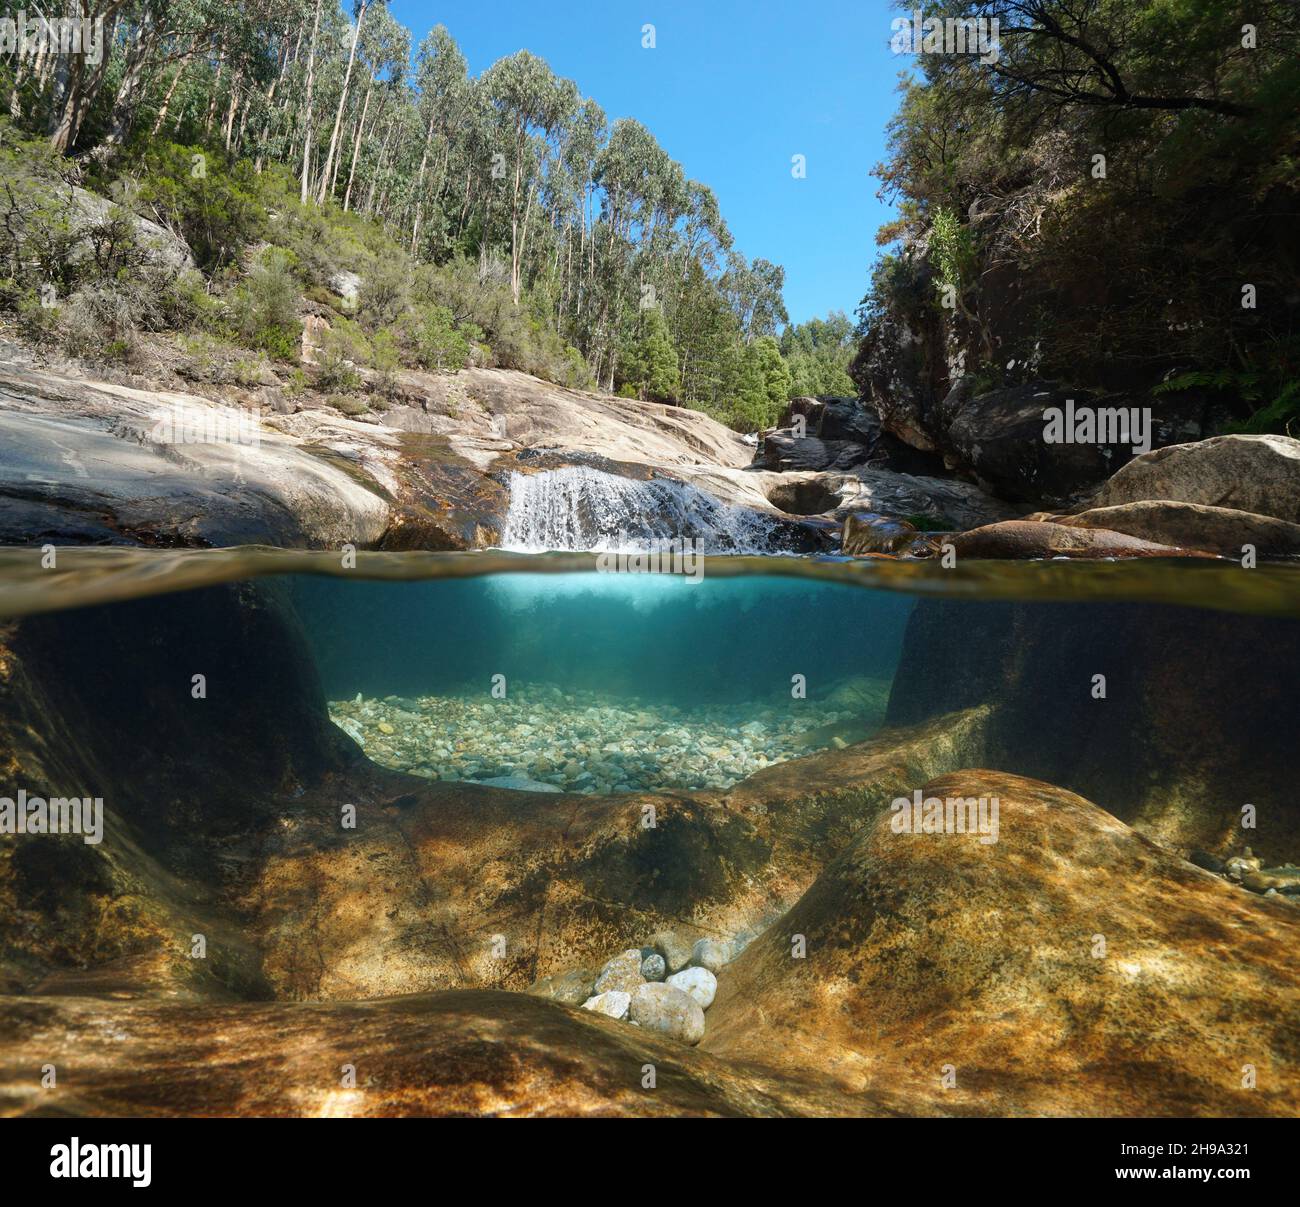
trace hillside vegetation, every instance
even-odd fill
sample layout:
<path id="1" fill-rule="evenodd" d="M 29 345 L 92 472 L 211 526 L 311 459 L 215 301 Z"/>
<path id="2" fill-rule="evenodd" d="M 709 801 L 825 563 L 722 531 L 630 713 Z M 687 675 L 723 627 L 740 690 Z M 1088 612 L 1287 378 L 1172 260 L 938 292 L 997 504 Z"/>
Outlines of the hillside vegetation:
<path id="1" fill-rule="evenodd" d="M 232 346 L 291 365 L 298 356 L 303 312 L 325 316 L 331 326 L 316 385 L 347 394 L 359 368 L 388 374 L 400 365 L 448 371 L 472 363 L 519 368 L 560 383 L 697 407 L 745 431 L 772 424 L 793 391 L 846 392 L 854 335 L 844 314 L 790 329 L 782 298 L 783 268 L 739 253 L 711 188 L 688 178 L 644 126 L 631 118 L 610 122 L 598 103 L 525 50 L 473 77 L 451 33 L 439 25 L 418 42 L 377 0 L 360 0 L 345 12 L 336 0 L 274 0 L 233 6 L 222 0 L 89 0 L 91 18 L 103 16 L 110 53 L 98 64 L 32 51 L 0 65 L 10 120 L 0 133 L 0 200 L 11 240 L 0 300 L 24 334 L 76 353 L 129 362 L 142 334 L 172 331 L 221 360 Z M 193 270 L 148 256 L 133 217 L 147 219 L 183 238 L 195 255 Z M 79 185 L 115 203 L 89 221 Z"/>

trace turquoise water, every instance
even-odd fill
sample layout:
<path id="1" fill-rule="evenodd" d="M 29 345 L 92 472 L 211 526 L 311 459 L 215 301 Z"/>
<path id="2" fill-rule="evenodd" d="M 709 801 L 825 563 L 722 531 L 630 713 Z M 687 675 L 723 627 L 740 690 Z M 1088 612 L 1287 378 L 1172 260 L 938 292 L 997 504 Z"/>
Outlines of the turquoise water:
<path id="1" fill-rule="evenodd" d="M 437 581 L 399 583 L 296 577 L 289 586 L 315 652 L 328 696 L 407 694 L 438 691 L 488 691 L 493 677 L 552 685 L 566 691 L 585 689 L 672 703 L 713 701 L 743 704 L 758 698 L 790 695 L 792 675 L 804 675 L 809 696 L 818 697 L 846 678 L 891 676 L 913 600 L 839 585 L 761 577 L 692 583 L 682 577 L 623 574 L 520 575 L 455 582 Z"/>
<path id="2" fill-rule="evenodd" d="M 913 600 L 839 585 L 763 577 L 693 581 L 680 577 L 627 574 L 515 574 L 471 580 L 390 583 L 295 577 L 287 585 L 312 646 L 334 720 L 380 764 L 431 778 L 598 794 L 663 789 L 726 788 L 766 767 L 829 745 L 861 740 L 879 728 Z"/>

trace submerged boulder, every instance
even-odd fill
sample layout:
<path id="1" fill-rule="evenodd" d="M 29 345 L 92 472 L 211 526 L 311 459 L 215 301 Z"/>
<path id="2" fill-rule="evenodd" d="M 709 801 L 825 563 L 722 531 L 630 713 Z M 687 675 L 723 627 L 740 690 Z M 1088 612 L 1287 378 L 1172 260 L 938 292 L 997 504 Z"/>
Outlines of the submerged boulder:
<path id="1" fill-rule="evenodd" d="M 702 1008 L 694 997 L 674 985 L 665 983 L 645 983 L 632 994 L 628 1014 L 629 1019 L 645 1030 L 670 1036 L 688 1045 L 698 1044 L 705 1034 L 705 1020 Z"/>
<path id="2" fill-rule="evenodd" d="M 969 832 L 903 832 L 892 809 L 883 809 L 798 903 L 732 964 L 712 1008 L 703 1048 L 739 1060 L 759 1060 L 790 1072 L 815 1070 L 841 1089 L 912 1113 L 997 1115 L 1292 1116 L 1300 1109 L 1300 1062 L 1291 1022 L 1300 1010 L 1300 985 L 1291 956 L 1300 937 L 1300 910 L 1285 902 L 1253 896 L 1162 850 L 1091 802 L 1048 784 L 992 771 L 968 769 L 922 786 L 924 799 L 997 801 L 996 841 Z M 795 935 L 805 940 L 801 959 L 791 947 Z"/>
<path id="3" fill-rule="evenodd" d="M 1084 795 L 1143 833 L 1178 852 L 1206 851 L 1225 859 L 1249 843 L 1271 863 L 1282 864 L 1300 854 L 1300 814 L 1293 786 L 1300 781 L 1300 745 L 1294 741 L 1300 671 L 1300 625 L 1291 619 L 1146 603 L 1001 603 L 919 600 L 909 620 L 885 718 L 888 725 L 938 724 L 942 717 L 982 707 L 983 765 L 1025 774 Z M 1258 829 L 1243 829 L 1246 806 L 1259 815 Z M 1250 577 L 1254 572 L 1233 567 L 1226 572 Z"/>

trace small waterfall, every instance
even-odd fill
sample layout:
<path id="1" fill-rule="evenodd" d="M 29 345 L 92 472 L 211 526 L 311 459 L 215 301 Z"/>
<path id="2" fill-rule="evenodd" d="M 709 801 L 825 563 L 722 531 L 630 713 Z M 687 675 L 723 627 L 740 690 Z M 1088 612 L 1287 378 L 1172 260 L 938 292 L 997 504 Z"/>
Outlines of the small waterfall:
<path id="1" fill-rule="evenodd" d="M 512 473 L 510 483 L 510 501 L 502 538 L 503 549 L 531 553 L 549 551 L 635 552 L 649 549 L 656 542 L 693 538 L 698 552 L 764 554 L 786 551 L 781 522 L 748 508 L 723 503 L 691 485 L 665 479 L 639 481 L 585 467 L 576 466 L 533 474 Z"/>

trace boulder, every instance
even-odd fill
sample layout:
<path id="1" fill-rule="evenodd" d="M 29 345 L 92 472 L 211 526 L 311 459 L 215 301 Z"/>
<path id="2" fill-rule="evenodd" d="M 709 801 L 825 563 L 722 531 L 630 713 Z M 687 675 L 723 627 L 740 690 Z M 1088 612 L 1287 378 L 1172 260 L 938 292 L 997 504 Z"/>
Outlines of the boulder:
<path id="1" fill-rule="evenodd" d="M 603 1015 L 617 1020 L 627 1017 L 632 995 L 625 991 L 611 990 L 591 997 L 582 1003 L 582 1009 Z"/>
<path id="2" fill-rule="evenodd" d="M 355 308 L 358 301 L 362 284 L 362 278 L 354 272 L 343 270 L 333 274 L 330 279 L 330 287 L 342 300 L 345 306 L 349 308 Z"/>
<path id="3" fill-rule="evenodd" d="M 864 445 L 848 441 L 829 441 L 814 437 L 795 437 L 787 432 L 768 432 L 764 437 L 757 461 L 763 468 L 777 472 L 847 470 L 869 461 L 869 450 Z"/>
<path id="4" fill-rule="evenodd" d="M 1230 557 L 1241 557 L 1243 545 L 1252 545 L 1260 556 L 1300 556 L 1300 524 L 1236 509 L 1165 500 L 1143 500 L 1135 502 L 1091 509 L 1078 514 L 1059 517 L 1056 522 L 1067 526 L 1115 531 L 1158 543 L 1207 551 Z"/>
<path id="5" fill-rule="evenodd" d="M 687 1045 L 697 1045 L 705 1034 L 705 1020 L 703 1010 L 694 997 L 680 989 L 665 983 L 645 983 L 632 994 L 628 1015 L 630 1020 L 646 1031 L 667 1035 Z"/>
<path id="6" fill-rule="evenodd" d="M 664 956 L 667 972 L 674 973 L 686 967 L 690 961 L 692 950 L 691 942 L 678 936 L 675 932 L 666 930 L 655 933 L 651 940 L 652 946 Z"/>
<path id="7" fill-rule="evenodd" d="M 330 322 L 318 315 L 307 315 L 304 319 L 301 337 L 300 358 L 304 364 L 313 365 L 317 363 L 317 354 L 323 347 L 326 333 L 331 330 Z"/>
<path id="8" fill-rule="evenodd" d="M 642 956 L 639 949 L 630 949 L 611 959 L 603 967 L 595 983 L 594 994 L 600 995 L 613 991 L 632 993 L 644 983 L 645 979 L 641 972 Z"/>
<path id="9" fill-rule="evenodd" d="M 1064 391 L 1051 383 L 1035 382 L 973 396 L 963 378 L 941 403 L 940 412 L 948 423 L 942 439 L 944 449 L 957 464 L 969 469 L 989 490 L 1003 498 L 1026 502 L 1069 499 L 1108 477 L 1117 467 L 1133 455 L 1131 446 L 1090 443 L 1046 443 L 1044 412 L 1051 408 L 1064 408 L 1071 397 L 1077 406 L 1106 407 L 1111 405 L 1128 406 L 1127 399 L 1113 402 L 1074 391 Z"/>
<path id="10" fill-rule="evenodd" d="M 1293 524 L 1300 523 L 1300 440 L 1278 435 L 1228 435 L 1154 450 L 1131 461 L 1106 482 L 1090 503 L 1093 508 L 1105 508 L 1148 500 L 1163 500 L 1237 510 L 1276 518 Z"/>
<path id="11" fill-rule="evenodd" d="M 1300 1110 L 1300 1052 L 1293 1041 L 1300 992 L 1292 956 L 1300 936 L 1300 910 L 1280 898 L 1256 897 L 1160 849 L 1090 801 L 1042 782 L 989 770 L 965 770 L 919 786 L 924 799 L 998 801 L 996 842 L 968 832 L 902 832 L 894 823 L 900 814 L 884 806 L 798 903 L 730 967 L 711 1012 L 703 1049 L 738 1060 L 761 1060 L 793 1074 L 814 1071 L 845 1091 L 889 1099 L 906 1111 L 948 1115 L 1293 1116 Z M 806 958 L 792 958 L 791 934 L 805 936 Z M 1249 1089 L 1242 1079 L 1246 1065 L 1256 1074 Z"/>
<path id="12" fill-rule="evenodd" d="M 665 958 L 655 951 L 648 954 L 644 954 L 641 966 L 641 974 L 647 982 L 657 982 L 665 980 L 667 970 Z"/>
<path id="13" fill-rule="evenodd" d="M 543 978 L 528 987 L 527 992 L 535 996 L 548 998 L 568 1005 L 581 1006 L 591 998 L 596 976 L 594 971 L 586 969 L 576 969 Z"/>
<path id="14" fill-rule="evenodd" d="M 122 208 L 116 208 L 117 213 L 125 216 L 132 226 L 143 255 L 146 261 L 178 272 L 197 267 L 192 251 L 182 238 L 156 223 Z M 69 229 L 79 239 L 70 249 L 70 259 L 74 264 L 94 256 L 93 232 L 113 216 L 116 207 L 111 200 L 75 185 L 70 188 Z M 60 190 L 61 200 L 69 197 L 68 193 Z"/>
<path id="15" fill-rule="evenodd" d="M 1052 522 L 1012 520 L 982 527 L 951 536 L 950 541 L 958 557 L 985 559 L 1104 558 L 1170 557 L 1207 557 L 1211 554 L 1160 544 L 1123 533 L 1097 528 L 1072 527 Z"/>
<path id="16" fill-rule="evenodd" d="M 1053 783 L 1097 802 L 1135 829 L 1179 853 L 1205 852 L 1227 860 L 1249 842 L 1271 864 L 1300 861 L 1300 813 L 1293 786 L 1300 781 L 1300 744 L 1294 740 L 1297 688 L 1300 678 L 1300 626 L 1294 619 L 1152 603 L 1011 603 L 919 600 L 909 619 L 885 720 L 887 726 L 914 726 L 981 710 L 981 754 L 983 763 Z M 1244 581 L 1249 592 L 1259 576 L 1232 563 L 1204 570 Z M 1257 830 L 1243 831 L 1243 805 L 1254 804 L 1262 820 Z M 1173 583 L 1170 598 L 1184 598 L 1182 583 Z M 1104 699 L 1095 695 L 1098 675 L 1105 687 Z M 1137 582 L 1137 567 L 1125 573 Z"/>
<path id="17" fill-rule="evenodd" d="M 692 965 L 703 968 L 715 974 L 730 961 L 730 949 L 727 944 L 715 939 L 705 938 L 697 941 L 692 950 Z"/>
<path id="18" fill-rule="evenodd" d="M 917 536 L 916 528 L 906 521 L 867 512 L 854 512 L 845 517 L 840 551 L 847 556 L 860 556 L 872 553 L 896 553 L 902 548 L 911 544 Z"/>
<path id="19" fill-rule="evenodd" d="M 713 972 L 703 967 L 691 967 L 674 974 L 668 978 L 667 983 L 689 994 L 695 999 L 702 1009 L 707 1011 L 714 1001 L 717 988 L 717 978 Z"/>

